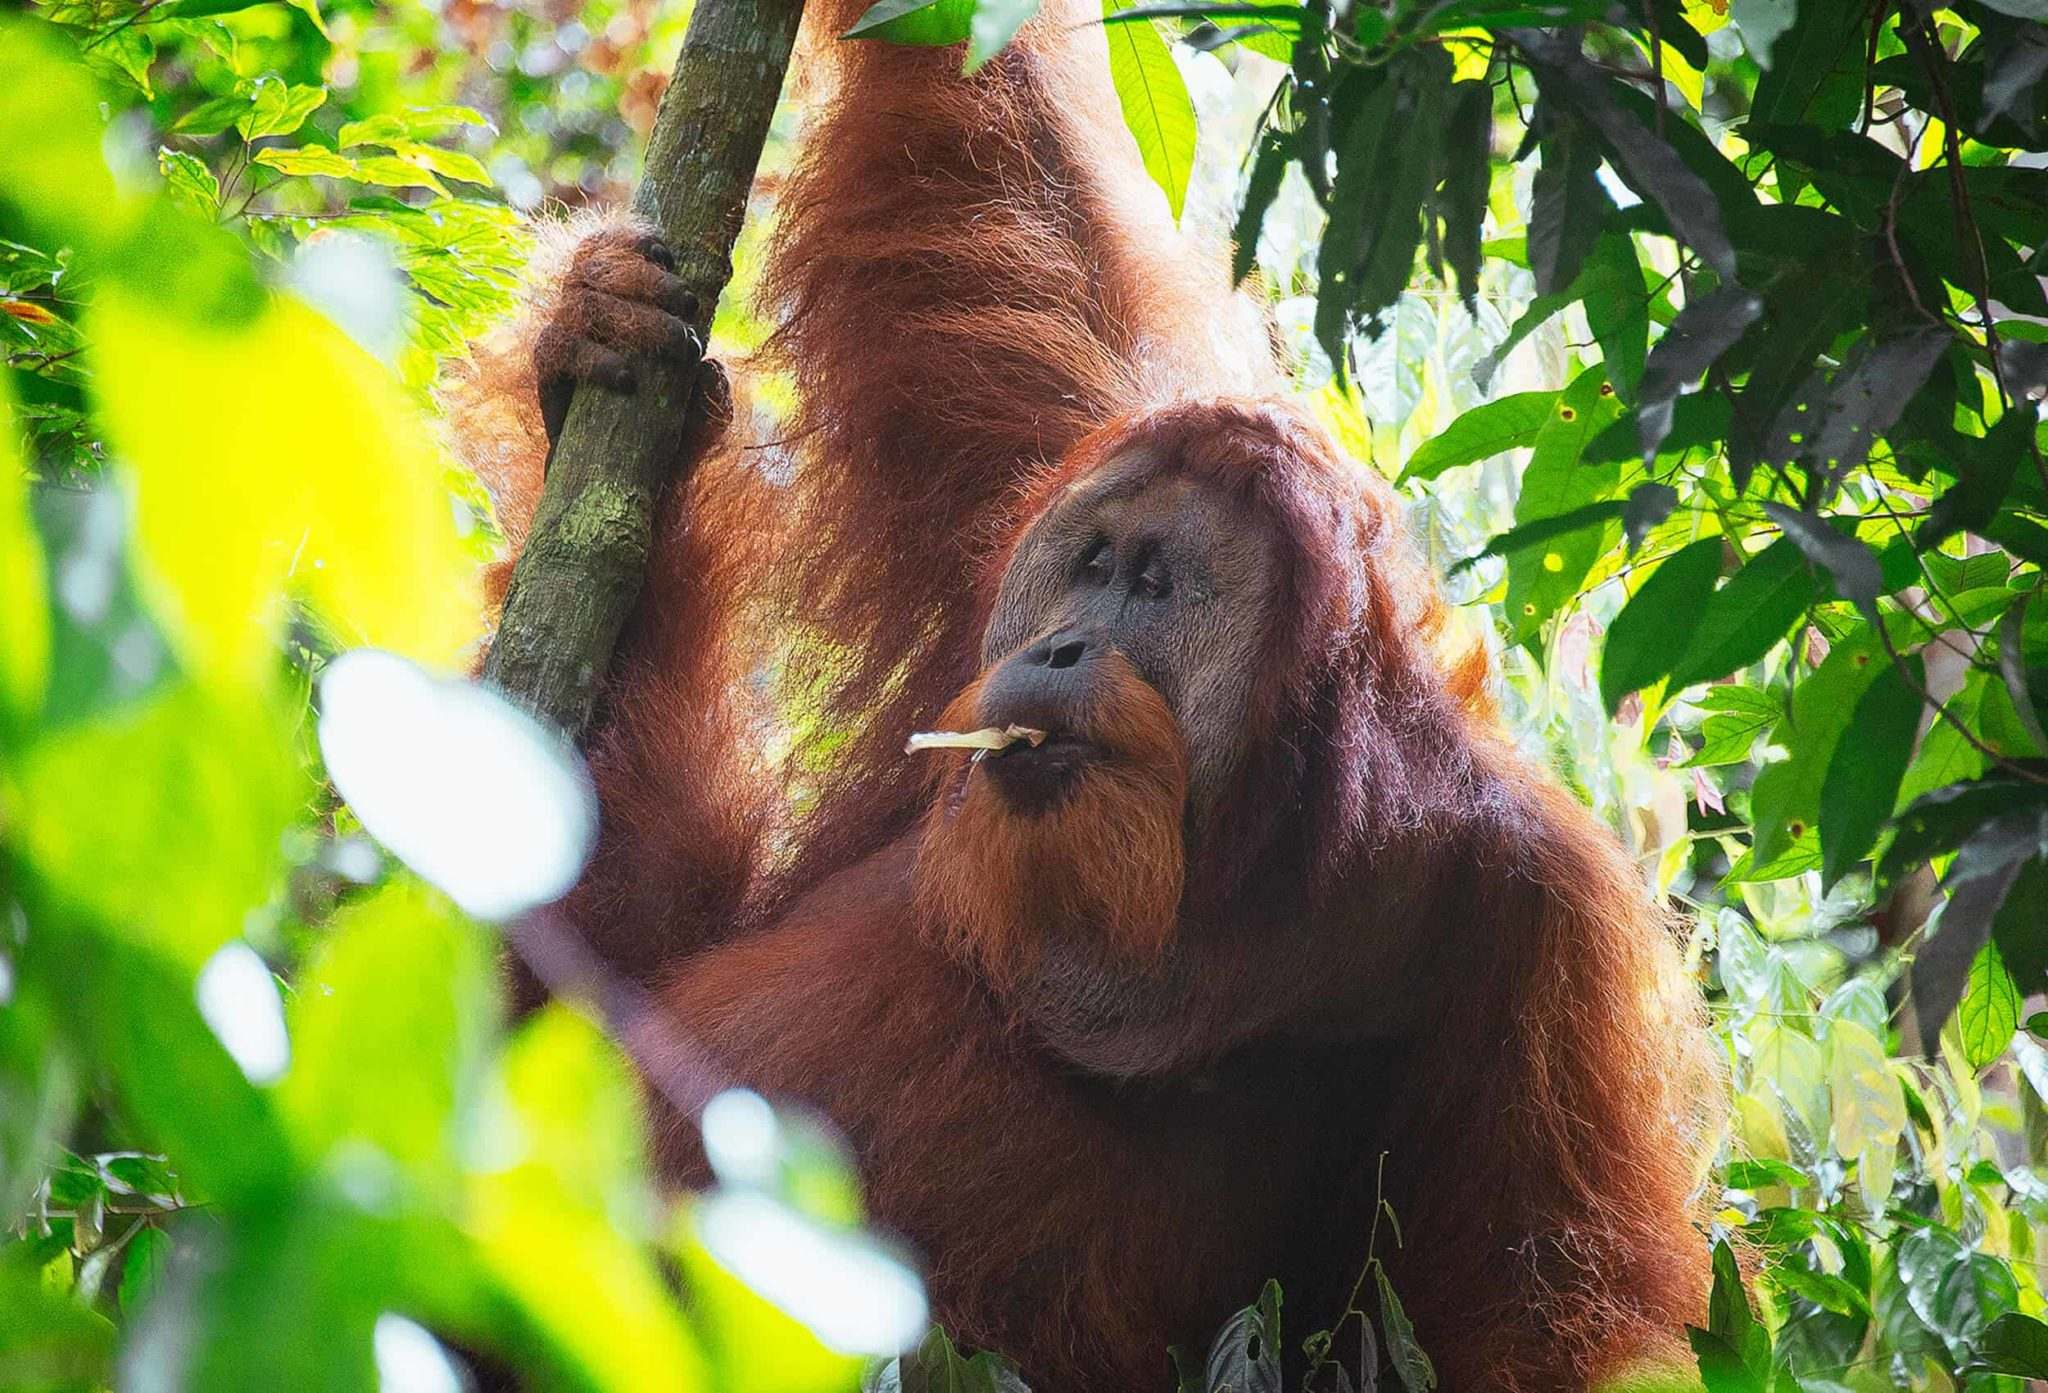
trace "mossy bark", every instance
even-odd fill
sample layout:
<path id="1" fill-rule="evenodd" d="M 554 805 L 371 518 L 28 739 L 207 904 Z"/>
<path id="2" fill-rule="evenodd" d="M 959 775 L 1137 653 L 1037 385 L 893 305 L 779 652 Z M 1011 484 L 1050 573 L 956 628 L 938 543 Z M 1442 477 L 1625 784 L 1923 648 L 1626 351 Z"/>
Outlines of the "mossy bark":
<path id="1" fill-rule="evenodd" d="M 637 364 L 638 389 L 631 396 L 580 385 L 554 449 L 530 536 L 515 569 L 483 678 L 574 740 L 583 737 L 617 639 L 644 582 L 655 507 L 699 402 L 699 361 L 691 355 Z M 697 340 L 702 344 L 731 274 L 731 251 L 741 229 L 750 189 L 791 56 L 802 0 L 699 0 L 652 132 L 634 209 L 653 223 L 677 255 L 677 273 L 698 297 Z"/>

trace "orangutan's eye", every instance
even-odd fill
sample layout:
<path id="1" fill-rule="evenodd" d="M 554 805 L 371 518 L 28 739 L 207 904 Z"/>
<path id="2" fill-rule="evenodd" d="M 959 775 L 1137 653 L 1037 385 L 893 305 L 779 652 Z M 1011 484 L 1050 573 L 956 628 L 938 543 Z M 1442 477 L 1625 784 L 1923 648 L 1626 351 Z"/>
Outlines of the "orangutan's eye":
<path id="1" fill-rule="evenodd" d="M 1134 593 L 1152 599 L 1164 599 L 1172 590 L 1171 579 L 1164 563 L 1155 557 L 1142 569 L 1133 587 Z"/>
<path id="2" fill-rule="evenodd" d="M 1098 537 L 1084 552 L 1080 560 L 1079 575 L 1092 585 L 1103 585 L 1108 583 L 1113 574 L 1113 560 L 1108 539 Z"/>

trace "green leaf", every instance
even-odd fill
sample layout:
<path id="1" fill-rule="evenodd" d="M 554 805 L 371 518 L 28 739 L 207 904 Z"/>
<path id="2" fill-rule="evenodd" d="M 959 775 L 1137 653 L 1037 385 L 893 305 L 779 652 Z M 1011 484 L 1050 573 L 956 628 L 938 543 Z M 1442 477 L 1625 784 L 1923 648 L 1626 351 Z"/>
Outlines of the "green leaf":
<path id="1" fill-rule="evenodd" d="M 2048 1379 L 2048 1324 L 2018 1312 L 2008 1312 L 2001 1315 L 1988 1326 L 1974 1348 L 1968 1368 L 2038 1380 Z"/>
<path id="2" fill-rule="evenodd" d="M 284 3 L 306 15 L 314 27 L 323 37 L 331 37 L 325 21 L 315 0 L 283 0 Z"/>
<path id="3" fill-rule="evenodd" d="M 1768 692 L 1732 684 L 1710 686 L 1697 703 L 1710 713 L 1700 725 L 1701 748 L 1683 767 L 1701 767 L 1748 762 L 1756 738 L 1782 718 L 1785 711 L 1777 698 Z"/>
<path id="4" fill-rule="evenodd" d="M 1688 1326 L 1686 1334 L 1694 1353 L 1701 1380 L 1708 1393 L 1766 1393 L 1764 1381 L 1748 1369 L 1738 1352 L 1724 1339 L 1705 1330 Z"/>
<path id="5" fill-rule="evenodd" d="M 1422 443 L 1410 457 L 1397 478 L 1396 484 L 1436 478 L 1448 469 L 1488 459 L 1515 448 L 1531 447 L 1558 405 L 1559 393 L 1552 391 L 1515 393 L 1467 410 L 1436 436 Z"/>
<path id="6" fill-rule="evenodd" d="M 1282 1379 L 1281 1291 L 1277 1282 L 1268 1279 L 1255 1303 L 1240 1310 L 1218 1331 L 1209 1351 L 1203 1387 L 1213 1393 L 1281 1393 Z"/>
<path id="7" fill-rule="evenodd" d="M 36 1274 L 11 1263 L 0 1267 L 0 1377 L 5 1377 L 9 1386 L 29 1390 L 96 1390 L 114 1386 L 115 1325 Z"/>
<path id="8" fill-rule="evenodd" d="M 1952 1363 L 1967 1361 L 1984 1329 L 1998 1316 L 2016 1308 L 2019 1292 L 2011 1270 L 2003 1260 L 1971 1250 L 1951 1231 L 1936 1225 L 1913 1231 L 1898 1242 L 1894 1257 L 1911 1312 L 1940 1339 Z"/>
<path id="9" fill-rule="evenodd" d="M 251 89 L 249 108 L 233 124 L 248 141 L 270 136 L 289 134 L 297 129 L 312 112 L 324 104 L 327 94 L 326 87 L 289 85 L 275 76 L 265 76 L 257 79 Z"/>
<path id="10" fill-rule="evenodd" d="M 151 80 L 150 69 L 158 54 L 154 36 L 147 28 L 132 24 L 122 28 L 100 31 L 96 41 L 86 51 L 88 62 L 96 69 L 116 73 L 139 91 L 146 100 L 153 100 L 156 94 Z"/>
<path id="11" fill-rule="evenodd" d="M 1539 141 L 1540 163 L 1532 185 L 1532 208 L 1529 216 L 1528 253 L 1539 296 L 1556 293 L 1574 284 L 1582 263 L 1601 235 L 1601 227 L 1613 205 L 1597 177 L 1602 155 L 1595 135 L 1546 94 L 1540 98 L 1536 127 L 1544 132 Z"/>
<path id="12" fill-rule="evenodd" d="M 1900 786 L 1914 752 L 1914 741 L 1923 711 L 1924 670 L 1918 656 L 1906 658 L 1903 667 L 1887 662 L 1858 698 L 1850 722 L 1835 745 L 1820 792 L 1819 813 L 1824 888 L 1829 888 L 1869 853 L 1896 804 Z"/>
<path id="13" fill-rule="evenodd" d="M 1601 655 L 1599 688 L 1608 713 L 1613 715 L 1625 695 L 1665 677 L 1685 650 L 1686 644 L 1705 611 L 1720 571 L 1725 544 L 1719 536 L 1695 541 L 1663 561 L 1622 608 L 1609 627 Z"/>
<path id="14" fill-rule="evenodd" d="M 41 711 L 51 669 L 51 639 L 43 549 L 30 513 L 23 464 L 17 453 L 17 423 L 6 377 L 0 374 L 0 635 L 0 719 L 0 750 Z"/>
<path id="15" fill-rule="evenodd" d="M 1039 11 L 1039 0 L 977 0 L 970 24 L 966 70 L 972 73 L 1007 46 L 1020 27 Z"/>
<path id="16" fill-rule="evenodd" d="M 254 162 L 289 175 L 358 178 L 356 161 L 318 145 L 295 148 L 272 147 L 259 150 L 254 155 Z"/>
<path id="17" fill-rule="evenodd" d="M 245 95 L 232 95 L 210 99 L 176 119 L 171 126 L 172 133 L 199 136 L 216 135 L 226 130 L 251 111 L 252 99 Z"/>
<path id="18" fill-rule="evenodd" d="M 1625 232 L 1603 232 L 1585 259 L 1573 290 L 1582 297 L 1588 324 L 1601 348 L 1603 365 L 1623 404 L 1634 403 L 1642 379 L 1648 350 L 1649 300 L 1632 237 Z"/>
<path id="19" fill-rule="evenodd" d="M 1709 1305 L 1708 1332 L 1721 1341 L 1750 1369 L 1757 1372 L 1768 1366 L 1769 1348 L 1768 1334 L 1754 1318 L 1732 1250 L 1725 1239 L 1716 1239 L 1711 1260 L 1713 1277 Z"/>
<path id="20" fill-rule="evenodd" d="M 236 697 L 181 682 L 126 707 L 48 735 L 29 750 L 15 769 L 22 800 L 9 836 L 51 886 L 134 941 L 191 970 L 240 931 L 245 917 L 269 898 L 285 873 L 281 848 L 284 831 L 311 795 L 311 785 L 293 757 L 289 717 L 273 703 Z"/>
<path id="21" fill-rule="evenodd" d="M 1847 126 L 1861 108 L 1862 70 L 1867 30 L 1864 0 L 1800 0 L 1791 27 L 1775 37 L 1751 104 L 1751 119 L 1762 122 L 1807 123 L 1834 130 Z"/>
<path id="22" fill-rule="evenodd" d="M 1146 169 L 1165 194 L 1171 214 L 1177 221 L 1181 214 L 1195 150 L 1197 131 L 1194 109 L 1179 70 L 1168 47 L 1153 22 L 1134 22 L 1107 27 L 1111 77 L 1127 126 L 1135 140 Z M 1124 8 L 1132 0 L 1103 0 L 1105 15 Z"/>
<path id="23" fill-rule="evenodd" d="M 1984 943 L 1971 968 L 1964 994 L 1956 1010 L 1956 1025 L 1965 1058 L 1974 1069 L 1984 1069 L 2001 1057 L 2010 1046 L 2019 1026 L 2021 999 L 2018 987 L 2005 967 L 1996 941 Z"/>
<path id="24" fill-rule="evenodd" d="M 480 113 L 468 107 L 452 105 L 415 106 L 396 112 L 381 112 L 364 119 L 343 123 L 336 137 L 337 147 L 344 149 L 363 144 L 389 144 L 395 141 L 416 141 L 442 134 L 458 126 L 467 125 L 494 130 L 492 123 Z"/>
<path id="25" fill-rule="evenodd" d="M 907 46 L 942 47 L 968 40 L 976 6 L 975 0 L 877 0 L 840 38 L 845 39 L 876 39 Z"/>
<path id="26" fill-rule="evenodd" d="M 353 177 L 364 183 L 393 188 L 415 187 L 428 189 L 445 196 L 449 193 L 432 172 L 408 160 L 392 155 L 362 157 L 355 160 Z"/>
<path id="27" fill-rule="evenodd" d="M 453 1144 L 482 1076 L 483 1049 L 495 1018 L 493 973 L 485 937 L 434 891 L 403 877 L 335 915 L 315 959 L 302 971 L 288 1018 L 296 1063 L 279 1088 L 279 1104 L 309 1165 L 317 1167 L 339 1148 L 367 1145 L 420 1179 L 453 1186 Z M 374 1090 L 360 1086 L 367 1078 L 381 1081 Z"/>
<path id="28" fill-rule="evenodd" d="M 158 151 L 159 169 L 172 193 L 200 213 L 211 216 L 219 212 L 220 188 L 216 177 L 203 161 L 192 155 L 163 147 Z"/>
<path id="29" fill-rule="evenodd" d="M 1290 134 L 1267 130 L 1259 139 L 1244 197 L 1233 230 L 1232 280 L 1234 285 L 1243 281 L 1256 265 L 1258 239 L 1266 214 L 1278 192 L 1287 167 L 1294 159 L 1294 140 Z"/>
<path id="30" fill-rule="evenodd" d="M 1620 483 L 1620 467 L 1583 464 L 1581 456 L 1585 443 L 1619 415 L 1620 408 L 1600 369 L 1583 372 L 1562 394 L 1537 438 L 1514 513 L 1518 526 L 1566 514 L 1609 497 Z M 1546 621 L 1571 598 L 1603 551 L 1606 531 L 1619 529 L 1619 508 L 1607 529 L 1574 531 L 1546 547 L 1509 556 L 1506 607 L 1515 643 L 1529 643 L 1537 637 Z"/>
<path id="31" fill-rule="evenodd" d="M 1402 1384 L 1411 1393 L 1428 1393 L 1436 1387 L 1437 1376 L 1430 1358 L 1417 1342 L 1413 1327 L 1381 1264 L 1374 1262 L 1373 1268 L 1379 1299 L 1381 1328 L 1385 1339 L 1386 1354 Z"/>
<path id="32" fill-rule="evenodd" d="M 1675 690 L 1720 678 L 1763 657 L 1818 595 L 1818 586 L 1795 544 L 1782 538 L 1753 557 L 1705 602 L 1693 631 L 1670 675 L 1670 689 Z"/>
<path id="33" fill-rule="evenodd" d="M 119 1301 L 124 1314 L 132 1315 L 142 1309 L 161 1282 L 164 1269 L 170 1258 L 172 1244 L 168 1235 L 157 1227 L 145 1227 L 130 1239 L 124 1258 L 119 1290 Z"/>

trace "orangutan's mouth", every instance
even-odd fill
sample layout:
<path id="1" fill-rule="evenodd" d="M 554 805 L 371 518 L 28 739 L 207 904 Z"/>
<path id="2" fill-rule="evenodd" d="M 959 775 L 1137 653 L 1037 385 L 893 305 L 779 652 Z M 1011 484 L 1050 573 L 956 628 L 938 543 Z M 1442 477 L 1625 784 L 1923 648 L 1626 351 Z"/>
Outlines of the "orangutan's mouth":
<path id="1" fill-rule="evenodd" d="M 1019 740 L 1001 749 L 979 750 L 974 757 L 975 761 L 1048 761 L 1086 756 L 1091 757 L 1102 753 L 1101 746 L 1073 732 L 1047 732 L 1036 744 Z"/>

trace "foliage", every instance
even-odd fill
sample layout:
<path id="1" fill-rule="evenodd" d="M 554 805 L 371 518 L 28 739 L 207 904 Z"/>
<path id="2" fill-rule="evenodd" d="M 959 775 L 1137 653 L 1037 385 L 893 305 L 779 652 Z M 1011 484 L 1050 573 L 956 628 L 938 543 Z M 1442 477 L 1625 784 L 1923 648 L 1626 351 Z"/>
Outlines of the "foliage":
<path id="1" fill-rule="evenodd" d="M 817 1337 L 909 1280 L 893 1252 L 864 1233 L 844 1166 L 816 1131 L 733 1097 L 722 1191 L 673 1217 L 651 1195 L 627 1063 L 595 1024 L 559 1005 L 514 1027 L 497 1010 L 490 916 L 544 935 L 546 916 L 478 901 L 446 810 L 538 817 L 531 835 L 571 857 L 582 819 L 571 764 L 447 671 L 476 637 L 470 574 L 495 541 L 483 499 L 437 449 L 428 385 L 510 302 L 524 244 L 512 207 L 618 189 L 686 18 L 641 0 L 598 0 L 571 13 L 466 0 L 444 6 L 64 0 L 0 29 L 0 604 L 0 1387 L 101 1387 L 146 1365 L 187 1386 L 444 1387 L 443 1338 L 571 1386 L 840 1386 L 861 1366 Z M 1113 70 L 1128 125 L 1176 217 L 1236 223 L 1239 273 L 1270 297 L 1309 402 L 1412 501 L 1418 535 L 1497 652 L 1513 725 L 1629 838 L 1654 886 L 1682 909 L 1728 1063 L 1732 1124 L 1711 1172 L 1717 1293 L 1692 1346 L 1708 1389 L 2005 1388 L 2048 1372 L 2038 1235 L 2048 1219 L 2048 1011 L 2028 1016 L 2048 982 L 2048 739 L 2034 694 L 2048 665 L 2048 487 L 2035 402 L 2047 385 L 2048 19 L 2030 0 L 1602 0 L 1106 5 Z M 1287 1342 L 1271 1287 L 1181 1368 L 1187 1389 L 1427 1387 L 1429 1365 L 1374 1260 L 1339 1327 Z M 882 0 L 860 36 L 996 51 L 1034 7 L 1016 0 Z M 405 657 L 374 690 L 432 738 L 364 767 L 349 740 L 341 651 L 369 643 Z M 933 1332 L 871 1387 L 1014 1389 L 1016 1373 Z M 769 1231 L 863 1281 L 822 1295 L 759 1261 Z M 484 729 L 529 772 L 512 799 L 463 753 Z M 760 331 L 728 315 L 728 347 Z"/>

